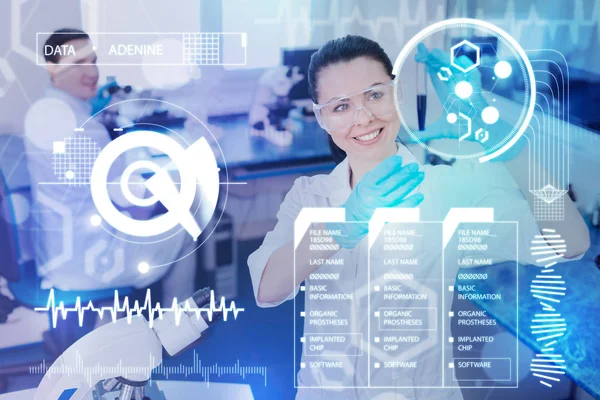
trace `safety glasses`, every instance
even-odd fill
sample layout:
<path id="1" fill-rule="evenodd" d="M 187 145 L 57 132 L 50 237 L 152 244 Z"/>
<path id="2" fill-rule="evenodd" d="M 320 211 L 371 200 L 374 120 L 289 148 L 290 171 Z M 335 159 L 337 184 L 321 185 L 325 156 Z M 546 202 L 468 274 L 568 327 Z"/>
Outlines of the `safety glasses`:
<path id="1" fill-rule="evenodd" d="M 319 125 L 324 129 L 331 132 L 334 131 L 346 130 L 355 124 L 360 111 L 364 112 L 369 116 L 376 118 L 385 116 L 395 112 L 394 95 L 394 79 L 383 83 L 374 85 L 361 91 L 357 92 L 334 99 L 322 104 L 313 104 L 313 109 Z M 399 102 L 402 96 L 399 86 L 397 88 Z"/>

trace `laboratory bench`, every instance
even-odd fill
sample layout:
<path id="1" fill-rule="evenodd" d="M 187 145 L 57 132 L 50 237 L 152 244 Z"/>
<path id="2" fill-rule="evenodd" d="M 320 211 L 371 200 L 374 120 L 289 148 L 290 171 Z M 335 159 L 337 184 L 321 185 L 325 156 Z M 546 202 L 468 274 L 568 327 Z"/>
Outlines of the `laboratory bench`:
<path id="1" fill-rule="evenodd" d="M 164 393 L 166 399 L 181 399 L 188 398 L 193 394 L 194 398 L 202 398 L 234 400 L 253 400 L 254 398 L 249 385 L 221 383 L 210 383 L 209 385 L 203 382 L 157 381 L 158 388 Z M 27 390 L 0 395 L 0 400 L 31 400 L 35 394 L 35 389 Z"/>
<path id="2" fill-rule="evenodd" d="M 600 229 L 590 228 L 592 246 L 581 259 L 557 264 L 552 267 L 555 271 L 552 275 L 562 275 L 566 289 L 565 296 L 558 305 L 553 305 L 566 321 L 567 329 L 565 336 L 558 339 L 554 346 L 556 354 L 561 354 L 565 360 L 566 374 L 575 384 L 596 398 L 600 398 L 600 338 L 597 325 L 600 314 L 600 268 L 595 265 L 595 259 L 600 253 Z M 473 304 L 486 312 L 534 352 L 539 353 L 543 347 L 531 332 L 531 321 L 536 313 L 541 313 L 540 300 L 533 297 L 530 288 L 531 282 L 544 268 L 530 265 L 518 265 L 515 272 L 514 263 L 502 263 L 484 267 L 478 267 L 477 272 L 488 273 L 490 278 L 485 281 L 477 281 L 477 293 L 502 293 L 503 302 L 472 300 Z M 518 287 L 502 284 L 506 282 L 514 282 L 515 273 L 518 273 Z M 529 371 L 529 362 L 527 362 L 527 374 Z M 540 384 L 539 391 L 544 389 Z"/>

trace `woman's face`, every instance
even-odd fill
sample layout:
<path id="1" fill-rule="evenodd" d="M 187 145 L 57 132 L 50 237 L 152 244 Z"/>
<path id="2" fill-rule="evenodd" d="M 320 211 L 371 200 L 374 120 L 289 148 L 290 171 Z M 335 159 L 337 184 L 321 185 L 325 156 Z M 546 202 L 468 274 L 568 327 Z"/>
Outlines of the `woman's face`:
<path id="1" fill-rule="evenodd" d="M 371 115 L 361 108 L 356 115 L 354 125 L 341 130 L 328 131 L 336 145 L 346 152 L 350 159 L 362 159 L 370 161 L 380 161 L 396 153 L 395 141 L 400 127 L 400 121 L 393 105 L 393 98 L 389 97 L 388 101 L 392 102 L 393 112 L 388 112 L 383 115 Z M 364 57 L 360 57 L 348 62 L 342 62 L 330 65 L 324 68 L 319 72 L 317 85 L 318 99 L 319 104 L 323 104 L 333 99 L 364 90 L 374 85 L 387 82 L 391 79 L 384 67 L 379 61 Z M 357 107 L 369 107 L 368 100 L 363 96 L 353 96 L 350 100 L 359 104 L 352 104 Z"/>

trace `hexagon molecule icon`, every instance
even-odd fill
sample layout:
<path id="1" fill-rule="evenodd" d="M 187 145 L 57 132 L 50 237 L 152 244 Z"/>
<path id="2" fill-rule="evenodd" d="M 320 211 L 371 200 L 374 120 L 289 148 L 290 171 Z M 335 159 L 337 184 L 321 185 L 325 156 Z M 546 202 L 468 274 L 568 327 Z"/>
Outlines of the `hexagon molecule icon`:
<path id="1" fill-rule="evenodd" d="M 452 74 L 451 70 L 447 67 L 441 67 L 437 74 L 439 79 L 443 81 L 448 81 Z"/>
<path id="2" fill-rule="evenodd" d="M 476 68 L 480 65 L 480 48 L 467 40 L 464 40 L 451 47 L 450 56 L 451 65 L 464 73 L 466 73 Z M 462 46 L 466 46 L 470 47 L 476 51 L 476 62 L 466 68 L 463 67 L 456 63 L 455 62 L 455 56 L 456 50 L 461 48 Z"/>

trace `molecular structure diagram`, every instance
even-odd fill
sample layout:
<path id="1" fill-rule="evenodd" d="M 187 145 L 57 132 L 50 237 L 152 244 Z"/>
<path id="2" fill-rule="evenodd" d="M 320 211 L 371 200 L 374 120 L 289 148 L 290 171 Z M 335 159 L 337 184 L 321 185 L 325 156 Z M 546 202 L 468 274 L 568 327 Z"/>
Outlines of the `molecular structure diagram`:
<path id="1" fill-rule="evenodd" d="M 462 141 L 474 135 L 475 140 L 481 143 L 487 142 L 489 138 L 489 132 L 484 128 L 479 128 L 474 132 L 472 132 L 472 120 L 473 116 L 479 115 L 481 119 L 487 126 L 495 124 L 499 120 L 500 114 L 497 108 L 486 103 L 486 107 L 482 109 L 477 108 L 478 102 L 472 102 L 470 99 L 473 93 L 473 85 L 466 78 L 467 74 L 481 66 L 481 52 L 480 47 L 467 40 L 464 40 L 451 47 L 450 56 L 450 66 L 461 72 L 461 74 L 453 74 L 452 69 L 446 66 L 442 66 L 437 73 L 437 76 L 440 81 L 446 82 L 452 79 L 456 82 L 452 93 L 461 100 L 470 104 L 471 109 L 467 112 L 458 111 L 458 113 L 451 111 L 447 104 L 452 99 L 448 99 L 444 105 L 444 109 L 446 113 L 446 119 L 449 124 L 456 124 L 459 118 L 465 121 L 467 129 L 466 133 L 462 134 L 458 140 Z M 512 73 L 512 68 L 509 62 L 501 60 L 494 65 L 494 79 L 507 79 Z M 470 48 L 475 54 L 475 62 L 467 64 L 457 62 L 457 55 L 464 46 Z M 450 96 L 454 100 L 453 96 Z"/>

